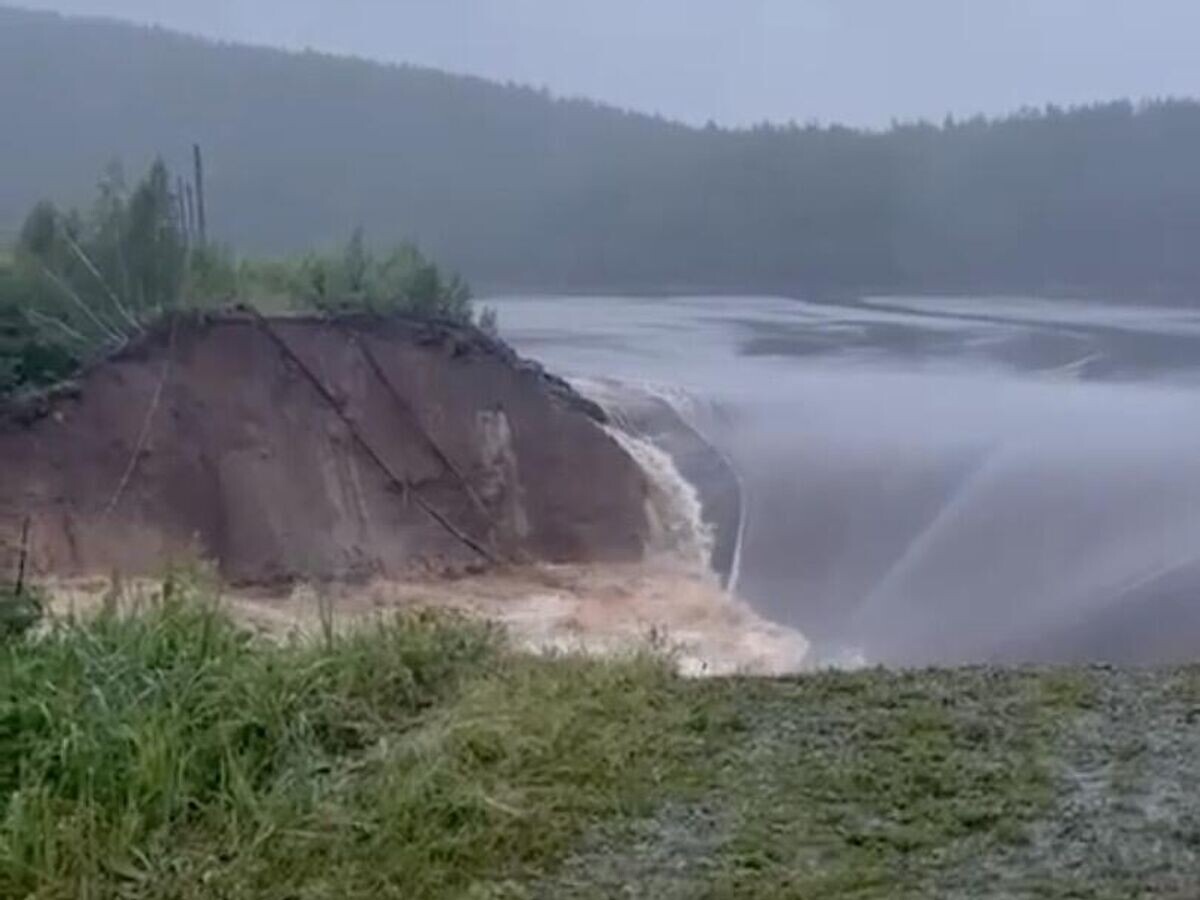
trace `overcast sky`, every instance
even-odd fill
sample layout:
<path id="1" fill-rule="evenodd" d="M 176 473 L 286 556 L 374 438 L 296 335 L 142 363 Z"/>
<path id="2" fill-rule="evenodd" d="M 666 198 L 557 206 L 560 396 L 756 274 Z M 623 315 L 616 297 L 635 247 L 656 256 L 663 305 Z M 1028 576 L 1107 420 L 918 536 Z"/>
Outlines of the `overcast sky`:
<path id="1" fill-rule="evenodd" d="M 405 61 L 547 87 L 559 94 L 581 95 L 693 122 L 750 123 L 768 119 L 885 125 L 893 118 L 940 118 L 947 113 L 1002 112 L 1026 105 L 1200 93 L 1200 0 L 1 0 L 19 5 L 148 21 L 216 37 L 298 48 L 308 47 L 394 61 Z"/>

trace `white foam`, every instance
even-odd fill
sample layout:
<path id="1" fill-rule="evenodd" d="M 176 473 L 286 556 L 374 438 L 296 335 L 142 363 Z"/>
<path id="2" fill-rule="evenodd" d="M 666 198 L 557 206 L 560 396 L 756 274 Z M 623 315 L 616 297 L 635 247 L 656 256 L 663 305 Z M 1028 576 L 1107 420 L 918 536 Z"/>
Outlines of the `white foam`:
<path id="1" fill-rule="evenodd" d="M 711 424 L 718 416 L 716 403 L 702 403 L 694 394 L 676 387 L 650 384 L 642 384 L 641 390 L 668 405 L 707 448 L 720 459 L 737 484 L 739 502 L 738 519 L 733 552 L 726 585 L 731 596 L 736 594 L 741 575 L 745 540 L 750 514 L 750 494 L 738 468 L 728 454 L 719 448 L 709 434 L 710 429 L 703 426 L 700 420 L 704 417 Z"/>
<path id="2" fill-rule="evenodd" d="M 680 577 L 659 575 L 640 584 L 637 605 L 619 613 L 605 604 L 607 624 L 592 621 L 576 633 L 567 633 L 568 645 L 563 645 L 564 633 L 542 607 L 533 618 L 541 625 L 531 630 L 532 621 L 526 616 L 516 630 L 530 649 L 570 648 L 603 653 L 615 646 L 628 646 L 635 631 L 650 626 L 670 642 L 681 671 L 689 675 L 716 675 L 740 672 L 775 676 L 801 670 L 809 665 L 809 643 L 800 632 L 766 621 L 735 595 L 747 522 L 747 495 L 733 464 L 704 434 L 696 422 L 707 412 L 693 395 L 679 389 L 648 384 L 630 385 L 607 379 L 576 379 L 571 383 L 580 392 L 604 408 L 612 424 L 605 429 L 644 470 L 650 487 L 648 510 L 653 536 L 648 560 L 651 566 L 676 567 Z M 704 520 L 703 504 L 697 487 L 684 478 L 671 456 L 633 426 L 625 406 L 647 397 L 666 405 L 711 451 L 721 457 L 739 483 L 741 505 L 732 564 L 725 592 L 721 592 L 711 565 L 716 539 L 714 528 Z"/>
<path id="3" fill-rule="evenodd" d="M 608 432 L 639 465 L 646 474 L 650 490 L 647 503 L 652 535 L 651 556 L 675 561 L 696 572 L 709 572 L 715 541 L 713 528 L 704 521 L 702 501 L 695 486 L 683 478 L 671 457 L 648 440 L 634 436 L 620 428 L 608 427 Z"/>
<path id="4" fill-rule="evenodd" d="M 683 477 L 671 456 L 634 428 L 623 411 L 622 402 L 638 390 L 613 381 L 577 379 L 572 386 L 605 409 L 612 422 L 605 430 L 639 465 L 646 475 L 650 490 L 647 511 L 652 527 L 651 559 L 675 561 L 695 573 L 709 573 L 716 538 L 713 527 L 704 521 L 703 504 L 697 488 Z M 674 401 L 642 388 L 643 393 L 661 399 L 676 410 Z"/>

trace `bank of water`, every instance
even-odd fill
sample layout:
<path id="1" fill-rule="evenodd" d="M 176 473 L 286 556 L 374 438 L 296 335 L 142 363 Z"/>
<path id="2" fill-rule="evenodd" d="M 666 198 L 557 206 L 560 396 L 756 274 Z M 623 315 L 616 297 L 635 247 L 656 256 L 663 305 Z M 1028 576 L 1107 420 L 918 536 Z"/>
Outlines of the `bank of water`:
<path id="1" fill-rule="evenodd" d="M 858 303 L 822 304 L 775 298 L 511 298 L 494 298 L 504 336 L 522 352 L 576 379 L 612 408 L 628 397 L 637 431 L 683 463 L 690 459 L 646 411 L 646 396 L 671 408 L 734 473 L 691 471 L 700 495 L 722 496 L 701 513 L 713 533 L 712 565 L 760 614 L 809 635 L 819 660 L 857 659 L 898 664 L 1047 661 L 1169 662 L 1194 658 L 1200 645 L 1200 558 L 1200 317 L 1187 311 L 1015 298 L 886 298 Z"/>

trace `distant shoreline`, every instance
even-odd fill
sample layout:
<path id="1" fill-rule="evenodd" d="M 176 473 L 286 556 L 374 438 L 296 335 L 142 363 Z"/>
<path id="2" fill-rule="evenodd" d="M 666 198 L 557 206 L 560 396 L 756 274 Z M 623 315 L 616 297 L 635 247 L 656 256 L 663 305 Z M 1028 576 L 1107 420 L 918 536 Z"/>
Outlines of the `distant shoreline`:
<path id="1" fill-rule="evenodd" d="M 858 289 L 805 289 L 759 286 L 736 286 L 720 287 L 679 284 L 675 285 L 620 286 L 606 285 L 522 286 L 503 283 L 476 282 L 476 299 L 485 305 L 489 299 L 520 297 L 570 297 L 670 299 L 677 297 L 773 297 L 822 304 L 855 304 L 882 297 L 925 299 L 951 298 L 998 299 L 1027 299 L 1049 301 L 1091 302 L 1104 305 L 1151 306 L 1166 308 L 1200 308 L 1200 284 L 1193 289 L 1119 290 L 1110 288 L 1090 290 L 1085 288 L 1028 290 L 987 288 L 963 289 L 919 289 L 902 287 Z"/>

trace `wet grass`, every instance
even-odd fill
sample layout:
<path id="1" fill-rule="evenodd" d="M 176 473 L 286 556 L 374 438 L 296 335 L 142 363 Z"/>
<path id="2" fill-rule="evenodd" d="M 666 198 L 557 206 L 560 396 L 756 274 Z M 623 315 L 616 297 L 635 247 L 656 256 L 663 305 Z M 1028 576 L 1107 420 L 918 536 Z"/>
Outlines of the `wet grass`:
<path id="1" fill-rule="evenodd" d="M 1136 896 L 1138 884 L 1169 892 L 1196 862 L 1199 767 L 1192 766 L 1200 677 L 1190 671 L 1137 677 L 1089 670 L 822 674 L 781 681 L 679 679 L 666 660 L 649 652 L 611 661 L 521 656 L 486 626 L 430 614 L 381 619 L 353 631 L 275 643 L 252 637 L 225 617 L 202 579 L 174 579 L 162 595 L 136 609 L 110 609 L 86 622 L 57 622 L 0 646 L 0 896 L 165 898 L 544 897 L 814 898 Z"/>
<path id="2" fill-rule="evenodd" d="M 1051 803 L 1051 777 L 1046 764 L 1050 725 L 1037 680 L 990 673 L 930 673 L 896 676 L 868 674 L 815 676 L 792 684 L 742 688 L 752 696 L 739 701 L 755 721 L 756 743 L 744 760 L 750 774 L 733 779 L 725 789 L 744 798 L 725 851 L 726 861 L 707 897 L 762 897 L 923 896 L 932 877 L 970 857 L 982 842 L 1028 840 L 1027 828 Z"/>
<path id="3" fill-rule="evenodd" d="M 458 897 L 475 885 L 526 878 L 555 862 L 589 821 L 647 813 L 665 789 L 685 782 L 706 728 L 677 697 L 683 689 L 664 661 L 647 656 L 610 663 L 535 659 L 509 653 L 495 633 L 479 625 L 427 614 L 385 619 L 351 633 L 274 645 L 251 637 L 226 618 L 201 584 L 176 582 L 167 594 L 133 611 L 110 610 L 84 623 L 59 623 L 0 649 L 0 897 Z"/>

